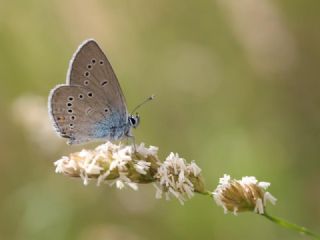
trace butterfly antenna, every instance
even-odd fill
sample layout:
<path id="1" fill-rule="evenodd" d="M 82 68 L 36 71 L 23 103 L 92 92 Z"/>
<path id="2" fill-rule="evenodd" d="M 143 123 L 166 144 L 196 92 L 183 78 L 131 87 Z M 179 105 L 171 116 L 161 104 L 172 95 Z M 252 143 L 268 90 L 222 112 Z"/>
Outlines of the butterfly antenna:
<path id="1" fill-rule="evenodd" d="M 143 105 L 148 102 L 154 99 L 155 97 L 155 95 L 152 95 L 150 96 L 141 103 L 135 107 L 131 113 L 131 115 L 138 109 Z"/>

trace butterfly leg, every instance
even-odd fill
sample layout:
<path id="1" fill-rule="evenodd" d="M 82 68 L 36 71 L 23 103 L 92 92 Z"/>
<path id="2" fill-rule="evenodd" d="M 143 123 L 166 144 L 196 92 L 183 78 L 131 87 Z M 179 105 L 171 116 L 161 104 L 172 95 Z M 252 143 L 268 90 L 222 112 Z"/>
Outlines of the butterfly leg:
<path id="1" fill-rule="evenodd" d="M 134 151 L 137 152 L 136 150 L 135 137 L 133 135 L 129 134 L 126 135 L 127 139 L 127 140 L 131 139 L 133 143 Z"/>

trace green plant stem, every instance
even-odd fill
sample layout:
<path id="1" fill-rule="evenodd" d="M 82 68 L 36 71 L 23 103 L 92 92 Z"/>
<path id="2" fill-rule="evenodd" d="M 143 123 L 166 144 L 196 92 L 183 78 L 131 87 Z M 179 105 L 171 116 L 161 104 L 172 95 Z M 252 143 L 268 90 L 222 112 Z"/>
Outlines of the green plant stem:
<path id="1" fill-rule="evenodd" d="M 205 190 L 202 192 L 196 192 L 202 195 L 208 196 L 212 196 L 212 193 L 209 191 Z"/>
<path id="2" fill-rule="evenodd" d="M 320 235 L 317 234 L 304 227 L 300 226 L 299 225 L 288 222 L 286 220 L 275 217 L 270 215 L 265 212 L 264 214 L 261 214 L 271 221 L 281 226 L 286 228 L 291 229 L 300 233 L 302 233 L 310 236 L 315 238 L 316 239 L 320 239 Z"/>

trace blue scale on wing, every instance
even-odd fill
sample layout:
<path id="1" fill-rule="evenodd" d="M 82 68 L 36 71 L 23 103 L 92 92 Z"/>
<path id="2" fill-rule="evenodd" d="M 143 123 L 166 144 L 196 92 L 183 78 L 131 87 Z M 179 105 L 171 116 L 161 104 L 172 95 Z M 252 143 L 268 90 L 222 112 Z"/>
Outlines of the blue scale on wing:
<path id="1" fill-rule="evenodd" d="M 95 138 L 100 138 L 112 140 L 118 140 L 129 134 L 130 129 L 130 126 L 128 122 L 129 121 L 124 121 L 123 118 L 122 114 L 121 114 L 117 112 L 111 112 L 111 113 L 108 117 L 103 119 L 96 123 L 93 129 L 93 134 Z"/>

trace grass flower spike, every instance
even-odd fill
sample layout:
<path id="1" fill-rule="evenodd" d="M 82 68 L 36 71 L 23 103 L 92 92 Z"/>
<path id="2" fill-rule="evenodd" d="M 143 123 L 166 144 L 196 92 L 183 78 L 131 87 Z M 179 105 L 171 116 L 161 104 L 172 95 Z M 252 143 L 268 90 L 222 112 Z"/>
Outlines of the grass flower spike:
<path id="1" fill-rule="evenodd" d="M 263 215 L 264 211 L 267 201 L 272 202 L 270 203 L 275 204 L 276 200 L 270 193 L 265 191 L 270 185 L 270 183 L 264 182 L 258 182 L 255 177 L 244 177 L 240 180 L 231 179 L 230 175 L 224 175 L 224 177 L 220 178 L 219 185 L 213 193 L 214 199 L 218 205 L 223 207 L 226 214 L 229 210 L 235 214 L 238 212 L 249 211 L 253 211 Z"/>
<path id="2" fill-rule="evenodd" d="M 283 227 L 315 238 L 316 239 L 320 239 L 319 235 L 302 226 L 289 222 L 287 220 L 276 217 L 271 215 L 266 212 L 266 204 L 269 200 L 273 205 L 278 200 L 265 190 L 271 185 L 267 182 L 259 182 L 254 176 L 248 177 L 244 177 L 240 180 L 233 179 L 228 175 L 225 174 L 219 181 L 219 184 L 216 189 L 212 194 L 212 196 L 217 204 L 219 206 L 223 207 L 226 214 L 229 211 L 234 213 L 236 216 L 238 212 L 243 212 L 248 211 L 257 213 L 261 216 L 263 216 L 274 223 L 279 225 Z"/>
<path id="3" fill-rule="evenodd" d="M 195 191 L 200 193 L 204 192 L 204 186 L 200 176 L 201 170 L 195 163 L 194 161 L 190 164 L 186 163 L 185 159 L 179 157 L 179 155 L 171 153 L 166 159 L 160 166 L 157 171 L 156 178 L 160 187 L 156 187 L 157 191 L 156 197 L 161 198 L 164 192 L 166 194 L 166 198 L 169 199 L 170 194 L 174 196 L 182 203 L 188 199 L 192 198 Z"/>
<path id="4" fill-rule="evenodd" d="M 146 147 L 143 143 L 134 147 L 130 145 L 115 144 L 108 142 L 97 147 L 93 150 L 83 150 L 61 158 L 54 163 L 57 173 L 62 173 L 70 177 L 80 177 L 85 185 L 94 179 L 99 187 L 103 182 L 121 189 L 128 187 L 138 191 L 139 184 L 147 184 L 152 183 L 156 189 L 156 198 L 161 198 L 164 196 L 167 200 L 173 197 L 177 198 L 181 204 L 195 195 L 195 193 L 199 193 L 205 196 L 212 197 L 219 206 L 223 207 L 225 213 L 232 212 L 236 215 L 237 213 L 247 211 L 254 212 L 283 227 L 320 239 L 319 235 L 310 231 L 308 229 L 271 215 L 266 212 L 266 204 L 268 201 L 275 205 L 276 200 L 270 193 L 266 191 L 270 184 L 266 182 L 260 182 L 254 177 L 244 177 L 240 180 L 232 179 L 229 175 L 225 175 L 220 179 L 219 184 L 213 193 L 205 189 L 204 183 L 199 166 L 192 160 L 190 164 L 176 153 L 170 153 L 164 161 L 161 161 L 158 156 L 158 148 L 153 146 Z"/>
<path id="5" fill-rule="evenodd" d="M 96 179 L 98 186 L 102 183 L 108 183 L 115 186 L 120 189 L 128 186 L 135 190 L 138 190 L 138 184 L 154 183 L 156 190 L 156 197 L 161 198 L 164 194 L 168 200 L 170 195 L 175 197 L 182 203 L 193 196 L 195 192 L 204 193 L 204 186 L 201 175 L 201 169 L 197 166 L 195 162 L 187 163 L 186 160 L 173 153 L 168 156 L 164 162 L 161 162 L 158 157 L 158 148 L 153 146 L 146 147 L 143 143 L 137 146 L 135 151 L 134 146 L 118 145 L 108 142 L 99 146 L 93 150 L 84 150 L 71 154 L 67 157 L 63 157 L 54 163 L 56 167 L 56 172 L 64 174 L 71 177 L 81 177 L 86 186 L 90 180 Z"/>

